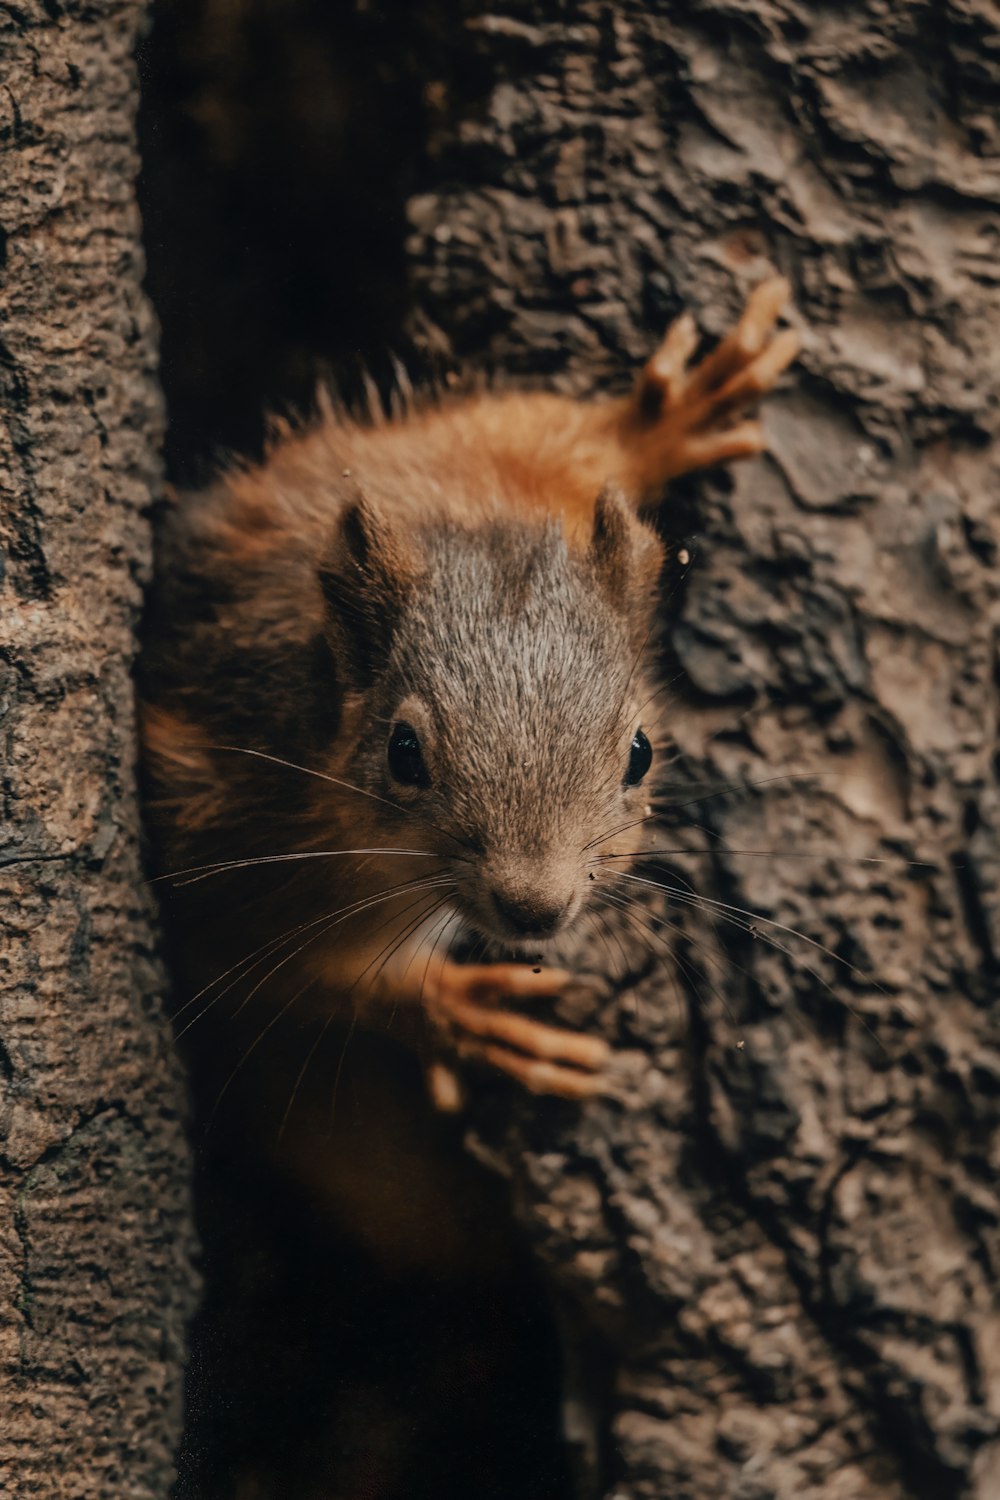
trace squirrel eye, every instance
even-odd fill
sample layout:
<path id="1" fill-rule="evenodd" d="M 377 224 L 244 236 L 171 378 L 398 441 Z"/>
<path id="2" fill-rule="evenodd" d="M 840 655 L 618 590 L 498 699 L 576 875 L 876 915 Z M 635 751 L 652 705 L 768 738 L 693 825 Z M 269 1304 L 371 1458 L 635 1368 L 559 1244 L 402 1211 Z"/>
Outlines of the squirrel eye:
<path id="1" fill-rule="evenodd" d="M 389 740 L 387 753 L 389 769 L 394 779 L 401 784 L 412 786 L 428 786 L 429 778 L 416 731 L 407 722 L 398 722 L 394 727 Z"/>
<path id="2" fill-rule="evenodd" d="M 641 728 L 636 730 L 631 743 L 628 765 L 624 780 L 625 786 L 637 786 L 643 779 L 651 765 L 653 752 L 650 742 Z"/>

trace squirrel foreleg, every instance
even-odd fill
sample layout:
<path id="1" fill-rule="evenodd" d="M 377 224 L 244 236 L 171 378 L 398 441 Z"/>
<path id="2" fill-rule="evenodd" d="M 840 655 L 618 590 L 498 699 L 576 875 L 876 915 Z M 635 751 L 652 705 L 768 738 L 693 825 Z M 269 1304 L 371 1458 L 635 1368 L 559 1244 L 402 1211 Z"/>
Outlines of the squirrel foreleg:
<path id="1" fill-rule="evenodd" d="M 650 496 L 668 480 L 695 469 L 756 454 L 765 446 L 761 423 L 741 417 L 747 406 L 771 389 L 800 349 L 800 336 L 793 328 L 775 332 L 775 324 L 789 297 L 789 284 L 782 276 L 762 282 L 750 296 L 740 321 L 713 351 L 692 367 L 689 362 L 699 339 L 696 324 L 688 312 L 675 322 L 640 374 L 632 395 L 626 401 L 619 420 L 618 436 L 625 460 L 625 484 L 635 493 Z"/>

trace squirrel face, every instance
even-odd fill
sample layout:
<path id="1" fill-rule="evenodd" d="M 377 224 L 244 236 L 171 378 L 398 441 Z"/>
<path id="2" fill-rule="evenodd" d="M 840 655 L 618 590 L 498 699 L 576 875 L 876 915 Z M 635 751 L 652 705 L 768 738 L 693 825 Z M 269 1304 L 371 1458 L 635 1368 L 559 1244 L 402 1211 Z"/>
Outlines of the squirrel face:
<path id="1" fill-rule="evenodd" d="M 363 500 L 346 512 L 321 576 L 328 607 L 328 634 L 347 693 L 350 747 L 338 763 L 342 775 L 371 794 L 366 806 L 371 833 L 432 851 L 456 883 L 455 905 L 474 931 L 507 947 L 534 946 L 570 926 L 586 905 L 594 854 L 610 852 L 609 835 L 642 816 L 652 751 L 640 720 L 645 697 L 641 665 L 661 547 L 613 495 L 601 495 L 587 551 L 573 552 L 557 522 L 505 517 L 472 527 L 444 519 L 405 539 Z"/>

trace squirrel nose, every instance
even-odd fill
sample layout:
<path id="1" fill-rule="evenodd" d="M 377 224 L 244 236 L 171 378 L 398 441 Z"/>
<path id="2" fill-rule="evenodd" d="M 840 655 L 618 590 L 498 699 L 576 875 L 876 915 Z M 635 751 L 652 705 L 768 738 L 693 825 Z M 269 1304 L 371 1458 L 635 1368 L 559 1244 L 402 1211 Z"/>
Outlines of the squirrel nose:
<path id="1" fill-rule="evenodd" d="M 567 904 L 556 902 L 542 895 L 512 897 L 494 892 L 493 897 L 494 904 L 503 921 L 520 936 L 549 936 L 557 930 L 567 909 Z"/>

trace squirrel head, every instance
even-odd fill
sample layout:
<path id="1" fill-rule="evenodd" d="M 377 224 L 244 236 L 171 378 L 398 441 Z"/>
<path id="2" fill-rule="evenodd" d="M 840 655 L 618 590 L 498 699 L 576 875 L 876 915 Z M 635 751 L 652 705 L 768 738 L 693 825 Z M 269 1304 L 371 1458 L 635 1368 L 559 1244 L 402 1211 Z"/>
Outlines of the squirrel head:
<path id="1" fill-rule="evenodd" d="M 346 506 L 320 574 L 327 610 L 327 633 L 347 704 L 337 748 L 336 773 L 364 793 L 351 802 L 350 817 L 382 842 L 431 851 L 454 882 L 452 905 L 477 934 L 508 947 L 533 946 L 567 928 L 588 904 L 599 854 L 615 849 L 611 834 L 643 817 L 651 749 L 641 719 L 646 697 L 642 664 L 662 557 L 661 545 L 612 489 L 598 496 L 588 546 L 571 549 L 558 522 L 498 514 L 466 525 L 443 517 L 410 533 L 359 494 Z M 636 848 L 634 829 L 623 848 Z"/>

